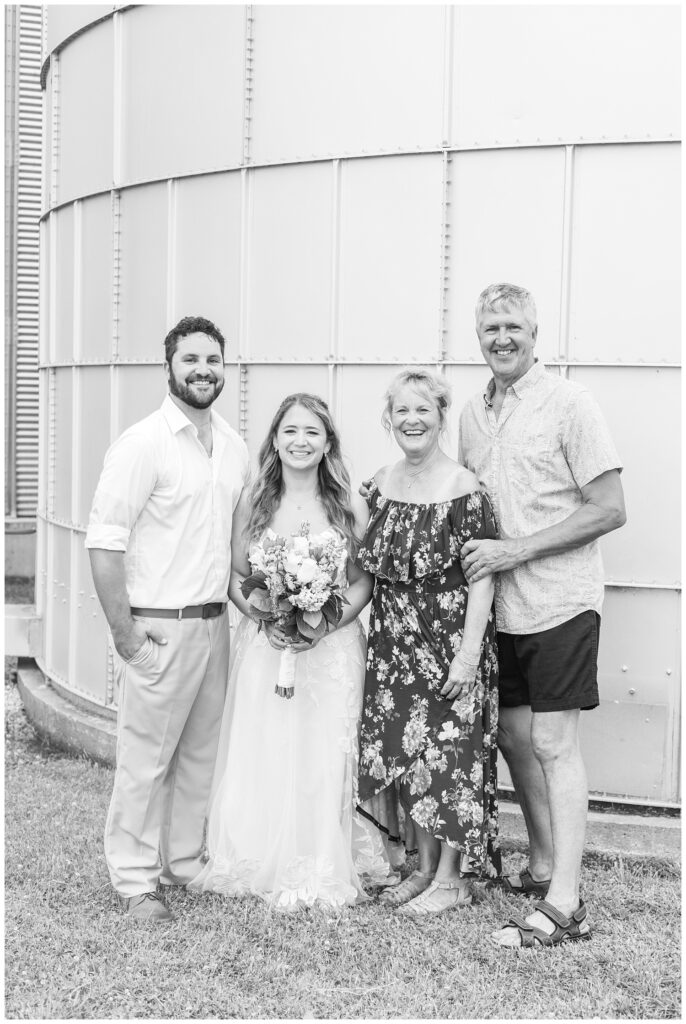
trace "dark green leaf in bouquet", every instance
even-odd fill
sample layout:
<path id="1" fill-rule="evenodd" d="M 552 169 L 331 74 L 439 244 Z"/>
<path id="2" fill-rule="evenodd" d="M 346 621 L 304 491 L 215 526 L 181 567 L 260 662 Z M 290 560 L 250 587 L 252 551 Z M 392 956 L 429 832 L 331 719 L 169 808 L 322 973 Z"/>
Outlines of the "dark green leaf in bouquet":
<path id="1" fill-rule="evenodd" d="M 266 574 L 262 570 L 258 570 L 245 578 L 241 584 L 241 592 L 246 599 L 256 589 L 268 591 Z"/>
<path id="2" fill-rule="evenodd" d="M 321 611 L 329 626 L 336 626 L 342 617 L 343 607 L 343 603 L 349 603 L 340 595 L 331 595 L 322 607 Z"/>
<path id="3" fill-rule="evenodd" d="M 273 616 L 274 612 L 272 601 L 268 592 L 264 591 L 259 588 L 255 588 L 250 594 L 247 600 L 251 607 L 261 612 L 267 612 Z"/>
<path id="4" fill-rule="evenodd" d="M 251 617 L 258 619 L 261 621 L 274 621 L 274 614 L 271 608 L 268 610 L 262 610 L 251 604 Z"/>
<path id="5" fill-rule="evenodd" d="M 308 613 L 298 609 L 296 613 L 296 620 L 298 631 L 304 639 L 317 640 L 326 634 L 327 630 L 327 622 L 323 613 L 318 624 L 316 627 L 311 626 L 305 618 Z"/>

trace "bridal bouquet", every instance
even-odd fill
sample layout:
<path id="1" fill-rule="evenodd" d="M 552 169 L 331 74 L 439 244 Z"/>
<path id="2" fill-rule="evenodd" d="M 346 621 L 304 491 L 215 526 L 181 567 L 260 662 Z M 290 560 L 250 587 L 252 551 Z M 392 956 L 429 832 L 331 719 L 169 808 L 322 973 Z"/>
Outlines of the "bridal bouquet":
<path id="1" fill-rule="evenodd" d="M 311 539 L 309 523 L 303 521 L 299 534 L 286 538 L 279 536 L 267 537 L 250 552 L 250 564 L 253 571 L 241 584 L 241 590 L 261 628 L 264 622 L 273 622 L 280 626 L 290 642 L 318 640 L 340 621 L 346 600 L 337 578 L 346 553 L 345 543 L 338 536 L 315 542 Z M 296 653 L 287 647 L 282 653 L 278 680 L 275 692 L 284 698 L 292 698 L 294 691 Z"/>

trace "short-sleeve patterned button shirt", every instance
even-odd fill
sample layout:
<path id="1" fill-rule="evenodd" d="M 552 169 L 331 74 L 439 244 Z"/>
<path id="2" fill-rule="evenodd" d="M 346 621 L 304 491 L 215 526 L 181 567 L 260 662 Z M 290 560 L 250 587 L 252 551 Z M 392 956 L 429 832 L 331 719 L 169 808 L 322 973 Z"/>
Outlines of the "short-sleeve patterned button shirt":
<path id="1" fill-rule="evenodd" d="M 508 388 L 497 420 L 492 405 L 495 384 L 492 378 L 485 393 L 473 397 L 464 408 L 460 420 L 459 460 L 477 476 L 481 485 L 491 496 L 501 534 L 503 538 L 527 536 L 565 520 L 584 503 L 580 489 L 606 471 L 623 468 L 598 405 L 588 391 L 578 384 L 549 373 L 538 360 L 525 375 Z M 526 563 L 496 576 L 496 613 L 498 629 L 507 633 L 528 634 L 552 628 L 589 609 L 601 612 L 604 583 L 603 569 L 598 541 L 568 551 Z"/>

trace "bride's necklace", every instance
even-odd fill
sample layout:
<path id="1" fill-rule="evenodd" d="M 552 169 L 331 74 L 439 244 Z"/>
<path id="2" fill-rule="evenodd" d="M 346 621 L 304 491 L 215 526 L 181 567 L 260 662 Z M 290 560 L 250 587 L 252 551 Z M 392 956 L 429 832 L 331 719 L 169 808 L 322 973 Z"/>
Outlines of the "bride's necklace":
<path id="1" fill-rule="evenodd" d="M 299 512 L 312 505 L 321 504 L 321 498 L 315 494 L 311 495 L 299 503 L 284 493 L 281 497 L 295 507 Z"/>
<path id="2" fill-rule="evenodd" d="M 403 472 L 406 483 L 406 488 L 410 489 L 414 486 L 418 479 L 430 470 L 438 460 L 438 456 L 435 456 L 428 464 L 418 471 L 414 473 L 408 473 L 407 469 L 403 466 Z"/>

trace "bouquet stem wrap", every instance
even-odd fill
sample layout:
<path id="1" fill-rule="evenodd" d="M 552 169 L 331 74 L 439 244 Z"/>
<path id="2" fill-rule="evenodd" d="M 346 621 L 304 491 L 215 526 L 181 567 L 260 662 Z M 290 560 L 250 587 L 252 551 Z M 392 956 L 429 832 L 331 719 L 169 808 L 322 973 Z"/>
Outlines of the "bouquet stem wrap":
<path id="1" fill-rule="evenodd" d="M 291 699 L 294 695 L 294 688 L 297 654 L 289 648 L 285 648 L 281 653 L 280 660 L 278 680 L 275 690 L 276 694 L 286 699 Z"/>

